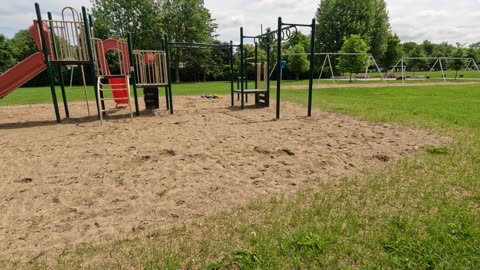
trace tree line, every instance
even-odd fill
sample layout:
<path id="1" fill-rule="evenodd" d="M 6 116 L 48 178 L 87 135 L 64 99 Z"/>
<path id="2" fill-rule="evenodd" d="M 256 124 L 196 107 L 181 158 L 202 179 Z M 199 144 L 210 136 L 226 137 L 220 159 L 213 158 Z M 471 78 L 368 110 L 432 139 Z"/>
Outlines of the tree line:
<path id="1" fill-rule="evenodd" d="M 383 69 L 391 68 L 403 56 L 420 57 L 466 57 L 480 59 L 480 42 L 467 45 L 458 43 L 453 45 L 446 42 L 436 44 L 426 40 L 422 43 L 403 42 L 391 29 L 385 0 L 321 0 L 315 14 L 317 24 L 315 52 L 346 52 L 371 53 Z M 113 38 L 126 38 L 127 33 L 131 33 L 135 49 L 163 49 L 163 34 L 166 33 L 171 41 L 180 42 L 221 43 L 216 32 L 218 26 L 202 0 L 92 0 L 92 11 L 95 37 L 102 39 Z M 174 81 L 229 80 L 229 50 L 215 48 L 211 49 L 172 49 L 172 72 Z M 285 79 L 299 79 L 307 76 L 310 35 L 299 32 L 283 44 L 283 52 L 292 56 L 286 56 L 287 64 L 284 74 Z M 38 50 L 26 30 L 22 30 L 9 39 L 0 34 L 0 74 Z M 354 73 L 365 67 L 363 57 L 344 57 L 333 58 L 333 69 L 325 73 Z M 429 60 L 411 60 L 407 65 L 417 70 L 429 68 L 433 63 Z M 43 85 L 48 82 L 45 73 L 31 81 L 29 85 Z M 266 44 L 259 43 L 259 59 L 264 62 L 266 56 Z M 319 73 L 323 58 L 319 56 L 314 59 L 316 68 L 315 73 Z M 247 63 L 250 79 L 255 77 L 255 66 Z M 238 75 L 239 53 L 236 49 L 234 56 L 236 74 Z M 77 69 L 74 75 L 74 84 L 81 84 L 81 78 Z M 253 45 L 246 45 L 247 56 L 253 56 L 254 49 Z M 272 59 L 276 59 L 275 54 L 275 43 L 272 47 Z M 454 61 L 447 64 L 455 67 Z M 65 73 L 70 71 L 63 67 Z"/>

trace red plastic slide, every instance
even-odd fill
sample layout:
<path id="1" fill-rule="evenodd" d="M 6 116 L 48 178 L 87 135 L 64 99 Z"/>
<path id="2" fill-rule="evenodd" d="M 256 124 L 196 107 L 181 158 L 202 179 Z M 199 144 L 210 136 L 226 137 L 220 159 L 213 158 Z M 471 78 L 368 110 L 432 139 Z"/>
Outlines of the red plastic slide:
<path id="1" fill-rule="evenodd" d="M 110 77 L 109 82 L 113 90 L 112 93 L 116 104 L 127 104 L 129 103 L 128 96 L 128 83 L 126 78 L 111 78 Z"/>
<path id="2" fill-rule="evenodd" d="M 10 93 L 27 82 L 46 69 L 44 54 L 39 52 L 33 54 L 2 74 L 0 76 L 0 99 L 2 99 Z"/>

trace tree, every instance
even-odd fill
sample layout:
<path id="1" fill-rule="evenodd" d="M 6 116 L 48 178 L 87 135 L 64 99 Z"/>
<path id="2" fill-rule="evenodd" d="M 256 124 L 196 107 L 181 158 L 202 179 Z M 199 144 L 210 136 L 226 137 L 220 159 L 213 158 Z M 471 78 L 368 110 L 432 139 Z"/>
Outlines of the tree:
<path id="1" fill-rule="evenodd" d="M 287 66 L 295 75 L 295 79 L 299 81 L 299 75 L 309 69 L 309 62 L 303 46 L 302 44 L 296 44 L 291 51 L 294 55 L 290 56 L 288 59 Z"/>
<path id="2" fill-rule="evenodd" d="M 158 15 L 160 12 L 159 6 L 155 0 L 138 0 L 134 1 L 126 0 L 92 0 L 93 5 L 92 14 L 94 21 L 95 36 L 101 39 L 112 38 L 126 38 L 128 33 L 132 33 L 132 41 L 136 49 L 160 49 L 161 45 L 162 31 L 160 23 L 160 18 Z"/>
<path id="3" fill-rule="evenodd" d="M 310 52 L 310 37 L 300 32 L 296 32 L 291 38 L 283 43 L 282 48 L 283 50 L 288 51 L 292 50 L 295 46 L 300 45 L 304 48 L 304 52 Z"/>
<path id="4" fill-rule="evenodd" d="M 417 43 L 413 42 L 406 42 L 402 44 L 402 49 L 404 56 L 411 56 L 412 52 L 413 51 L 419 47 L 419 45 Z"/>
<path id="5" fill-rule="evenodd" d="M 15 61 L 15 60 L 12 54 L 11 48 L 10 48 L 8 39 L 3 35 L 0 35 L 0 73 L 2 73 L 7 70 L 14 65 Z"/>
<path id="6" fill-rule="evenodd" d="M 475 42 L 477 43 L 473 43 L 468 46 L 467 55 L 467 57 L 475 59 L 476 61 L 480 60 L 480 42 Z"/>
<path id="7" fill-rule="evenodd" d="M 338 62 L 338 69 L 342 72 L 348 72 L 350 75 L 350 83 L 352 80 L 352 74 L 357 72 L 362 69 L 365 65 L 369 58 L 368 55 L 343 55 L 337 58 Z M 346 36 L 344 39 L 344 43 L 341 49 L 340 53 L 358 53 L 363 54 L 367 53 L 369 48 L 368 46 L 359 35 L 351 35 L 347 40 Z"/>
<path id="8" fill-rule="evenodd" d="M 338 52 L 342 47 L 344 41 L 343 37 L 348 37 L 353 34 L 361 36 L 369 47 L 374 56 L 381 59 L 386 50 L 386 45 L 390 27 L 388 20 L 388 14 L 386 8 L 385 0 L 322 0 L 317 10 L 316 15 L 318 23 L 318 30 L 316 34 L 317 46 L 317 51 L 328 52 Z"/>
<path id="9" fill-rule="evenodd" d="M 433 48 L 434 53 L 445 56 L 449 55 L 451 51 L 455 49 L 455 47 L 447 42 L 442 42 L 442 43 L 434 45 L 434 50 Z"/>
<path id="10" fill-rule="evenodd" d="M 434 57 L 433 52 L 437 53 L 438 52 L 434 50 L 435 48 L 435 44 L 427 40 L 424 40 L 422 44 L 420 45 L 424 51 L 426 56 L 429 57 Z M 433 66 L 435 64 L 436 60 L 437 59 L 429 59 L 427 61 L 429 65 L 429 66 Z"/>
<path id="11" fill-rule="evenodd" d="M 390 27 L 388 13 L 385 1 L 374 0 L 373 26 L 371 30 L 370 35 L 371 36 L 369 45 L 371 54 L 380 59 L 383 58 L 387 50 L 388 40 L 391 35 L 390 31 Z"/>
<path id="12" fill-rule="evenodd" d="M 466 64 L 464 59 L 460 59 L 465 57 L 465 53 L 463 49 L 459 47 L 458 48 L 452 51 L 449 57 L 456 58 L 451 60 L 448 63 L 449 68 L 453 69 L 456 71 L 455 74 L 455 79 L 457 79 L 458 71 L 464 68 Z"/>
<path id="13" fill-rule="evenodd" d="M 381 62 L 385 68 L 389 68 L 396 64 L 396 60 L 397 62 L 402 56 L 402 50 L 399 37 L 395 34 L 391 35 L 389 35 L 389 37 L 387 41 L 387 49 L 384 56 L 381 60 Z"/>
<path id="14" fill-rule="evenodd" d="M 12 53 L 16 61 L 21 61 L 29 56 L 34 53 L 38 51 L 38 48 L 35 42 L 32 38 L 28 30 L 19 30 L 9 42 L 12 49 Z"/>
<path id="15" fill-rule="evenodd" d="M 161 0 L 161 9 L 163 13 L 161 17 L 161 23 L 162 27 L 168 35 L 171 41 L 182 42 L 194 42 L 209 43 L 213 41 L 214 37 L 214 33 L 217 26 L 214 22 L 209 11 L 204 5 L 204 0 Z M 179 74 L 180 63 L 183 59 L 185 55 L 185 52 L 181 50 L 176 50 L 172 52 L 172 60 L 175 71 L 175 80 L 180 82 L 180 72 Z"/>
<path id="16" fill-rule="evenodd" d="M 431 56 L 432 56 L 435 45 L 431 42 L 427 40 L 424 40 L 421 46 L 422 46 L 423 49 L 426 55 L 430 57 Z"/>
<path id="17" fill-rule="evenodd" d="M 208 59 L 206 62 L 206 75 L 216 80 L 218 79 L 225 80 L 225 79 L 230 80 L 230 48 L 228 43 L 223 43 L 217 40 L 213 41 L 214 44 L 224 45 L 226 47 L 218 47 L 212 48 L 208 55 Z"/>
<path id="18" fill-rule="evenodd" d="M 409 56 L 411 57 L 415 57 L 417 59 L 411 59 L 408 64 L 413 67 L 413 73 L 415 76 L 415 71 L 422 68 L 427 62 L 425 58 L 426 58 L 426 55 L 422 47 L 421 46 L 417 46 L 416 48 L 411 51 Z"/>

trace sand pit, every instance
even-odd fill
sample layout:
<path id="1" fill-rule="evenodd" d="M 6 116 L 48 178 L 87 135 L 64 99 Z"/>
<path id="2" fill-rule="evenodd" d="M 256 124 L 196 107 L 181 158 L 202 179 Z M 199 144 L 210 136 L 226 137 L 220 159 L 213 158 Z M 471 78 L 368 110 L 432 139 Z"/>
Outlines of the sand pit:
<path id="1" fill-rule="evenodd" d="M 218 100 L 208 100 L 197 97 L 174 97 L 176 112 L 173 116 L 163 110 L 156 113 L 145 113 L 131 122 L 126 115 L 109 120 L 103 125 L 94 117 L 84 117 L 86 110 L 83 103 L 71 103 L 72 119 L 56 125 L 51 104 L 5 107 L 0 107 L 0 180 L 0 257 L 6 259 L 32 258 L 41 254 L 61 251 L 65 246 L 85 242 L 116 239 L 147 230 L 175 224 L 207 215 L 224 209 L 241 206 L 256 198 L 265 198 L 280 193 L 286 193 L 313 186 L 320 181 L 340 178 L 413 152 L 427 145 L 445 144 L 446 139 L 437 137 L 424 131 L 362 121 L 351 117 L 314 110 L 312 118 L 306 118 L 306 109 L 290 103 L 282 103 L 282 121 L 273 120 L 275 107 L 243 110 L 229 109 L 229 97 Z"/>

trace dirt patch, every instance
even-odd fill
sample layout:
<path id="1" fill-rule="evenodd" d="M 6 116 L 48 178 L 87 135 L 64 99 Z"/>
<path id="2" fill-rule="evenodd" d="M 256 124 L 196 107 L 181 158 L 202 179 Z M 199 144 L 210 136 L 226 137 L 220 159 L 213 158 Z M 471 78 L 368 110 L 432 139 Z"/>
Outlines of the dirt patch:
<path id="1" fill-rule="evenodd" d="M 0 143 L 2 150 L 0 156 L 0 257 L 15 259 L 57 252 L 67 245 L 73 245 L 83 242 L 116 239 L 147 230 L 190 220 L 229 208 L 242 206 L 253 199 L 291 192 L 314 185 L 318 182 L 344 177 L 418 150 L 427 145 L 440 145 L 448 141 L 424 131 L 362 121 L 352 117 L 314 110 L 312 118 L 306 118 L 306 109 L 287 102 L 282 103 L 282 120 L 274 121 L 274 105 L 269 108 L 240 110 L 228 108 L 229 98 L 206 100 L 199 97 L 175 97 L 176 114 L 172 115 L 163 110 L 155 113 L 146 113 L 130 122 L 125 110 L 119 111 L 103 125 L 93 117 L 84 117 L 86 110 L 83 103 L 71 104 L 72 116 L 77 117 L 55 125 L 52 106 L 48 104 L 0 107 Z"/>

